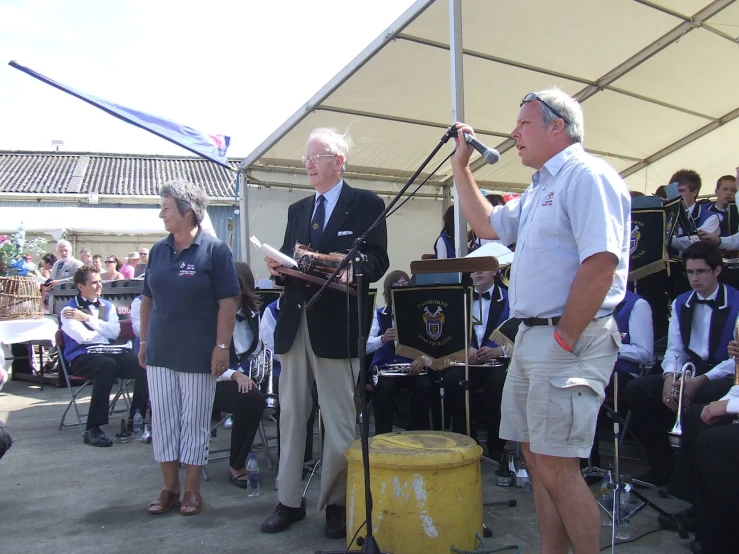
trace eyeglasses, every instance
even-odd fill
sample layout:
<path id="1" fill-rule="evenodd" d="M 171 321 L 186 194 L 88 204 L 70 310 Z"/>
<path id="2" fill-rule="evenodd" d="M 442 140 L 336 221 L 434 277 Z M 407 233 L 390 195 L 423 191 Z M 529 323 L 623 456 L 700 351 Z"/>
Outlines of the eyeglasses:
<path id="1" fill-rule="evenodd" d="M 520 108 L 526 103 L 537 101 L 541 103 L 545 106 L 558 118 L 562 119 L 566 125 L 570 124 L 569 120 L 556 110 L 550 105 L 544 101 L 534 93 L 528 93 L 523 99 L 520 104 Z"/>
<path id="2" fill-rule="evenodd" d="M 408 286 L 410 285 L 409 281 L 405 280 L 400 280 L 391 284 L 392 287 L 399 287 Z"/>
<path id="3" fill-rule="evenodd" d="M 324 157 L 336 157 L 336 154 L 314 154 L 310 155 L 302 155 L 301 160 L 302 164 L 307 166 L 309 160 L 313 165 L 319 163 L 320 159 Z"/>
<path id="4" fill-rule="evenodd" d="M 684 272 L 684 276 L 689 277 L 695 276 L 697 277 L 701 277 L 708 274 L 713 272 L 715 270 L 713 269 L 707 268 L 709 269 L 701 268 L 703 269 L 691 270 L 687 270 Z"/>
<path id="5" fill-rule="evenodd" d="M 106 260 L 105 262 L 106 264 L 111 263 L 115 264 L 116 263 L 115 260 Z"/>

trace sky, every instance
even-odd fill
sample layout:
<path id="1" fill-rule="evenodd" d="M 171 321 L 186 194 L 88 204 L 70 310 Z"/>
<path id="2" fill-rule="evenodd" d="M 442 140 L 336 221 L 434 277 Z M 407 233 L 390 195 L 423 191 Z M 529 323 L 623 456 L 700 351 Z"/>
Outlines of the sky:
<path id="1" fill-rule="evenodd" d="M 231 135 L 228 157 L 245 157 L 414 3 L 410 0 L 263 0 L 221 1 L 121 0 L 113 2 L 94 0 L 0 0 L 0 150 L 52 151 L 52 140 L 64 140 L 62 151 L 192 155 L 187 151 L 150 133 L 119 120 L 90 105 L 6 65 L 11 59 L 56 81 L 107 100 L 164 117 L 209 134 Z"/>

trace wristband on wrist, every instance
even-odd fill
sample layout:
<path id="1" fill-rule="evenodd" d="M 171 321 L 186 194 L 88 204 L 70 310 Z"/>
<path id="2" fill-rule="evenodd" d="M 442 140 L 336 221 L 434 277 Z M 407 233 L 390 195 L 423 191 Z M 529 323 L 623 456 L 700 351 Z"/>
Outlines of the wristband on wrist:
<path id="1" fill-rule="evenodd" d="M 145 344 L 148 342 L 144 341 L 140 341 L 140 344 Z"/>
<path id="2" fill-rule="evenodd" d="M 555 328 L 553 335 L 555 340 L 559 345 L 561 347 L 566 351 L 571 353 L 572 352 L 572 348 L 565 343 L 558 333 L 558 332 Z"/>

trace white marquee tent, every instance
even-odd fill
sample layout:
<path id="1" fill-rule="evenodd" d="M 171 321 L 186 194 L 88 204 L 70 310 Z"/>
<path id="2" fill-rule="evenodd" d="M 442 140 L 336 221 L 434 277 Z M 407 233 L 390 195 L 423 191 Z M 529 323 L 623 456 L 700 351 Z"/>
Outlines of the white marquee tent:
<path id="1" fill-rule="evenodd" d="M 580 99 L 585 113 L 585 147 L 617 168 L 633 190 L 648 192 L 667 182 L 673 171 L 688 166 L 704 176 L 704 193 L 710 193 L 718 176 L 734 173 L 739 161 L 739 38 L 739 5 L 733 0 L 530 0 L 521 3 L 502 0 L 419 0 L 242 162 L 251 185 L 303 184 L 300 160 L 309 130 L 323 125 L 349 130 L 357 145 L 349 160 L 347 180 L 362 187 L 393 191 L 414 171 L 436 144 L 449 124 L 456 119 L 471 123 L 482 142 L 501 151 L 501 162 L 490 167 L 477 160 L 472 166 L 476 177 L 484 188 L 521 192 L 530 182 L 531 169 L 522 167 L 508 135 L 513 127 L 521 98 L 528 92 L 556 86 Z M 443 194 L 451 183 L 451 169 L 448 163 L 429 181 Z"/>

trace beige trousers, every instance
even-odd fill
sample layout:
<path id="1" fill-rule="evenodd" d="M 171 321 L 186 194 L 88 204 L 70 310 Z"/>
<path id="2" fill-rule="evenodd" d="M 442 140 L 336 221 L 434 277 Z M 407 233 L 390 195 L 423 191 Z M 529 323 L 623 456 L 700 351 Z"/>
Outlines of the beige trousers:
<path id="1" fill-rule="evenodd" d="M 328 504 L 345 505 L 346 497 L 347 463 L 343 455 L 356 438 L 356 411 L 353 399 L 355 389 L 354 384 L 359 371 L 359 359 L 346 359 L 330 359 L 317 357 L 314 353 L 310 341 L 306 316 L 303 312 L 294 342 L 288 352 L 280 355 L 281 367 L 279 392 L 280 414 L 280 456 L 278 482 L 278 500 L 284 505 L 295 508 L 300 507 L 303 487 L 302 472 L 306 435 L 305 430 L 312 406 L 311 388 L 314 377 L 317 384 L 319 406 L 325 429 L 318 508 L 322 510 Z"/>

